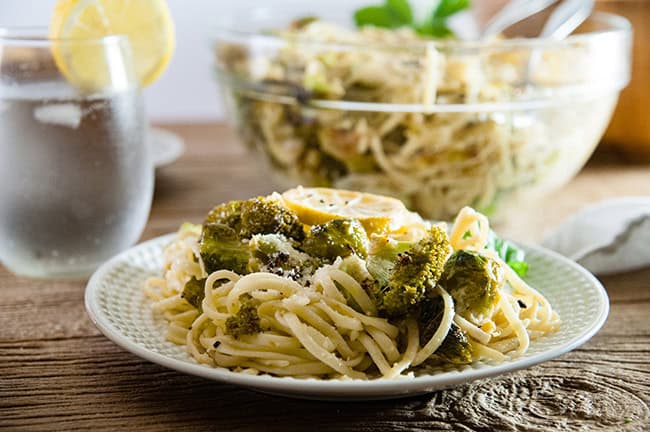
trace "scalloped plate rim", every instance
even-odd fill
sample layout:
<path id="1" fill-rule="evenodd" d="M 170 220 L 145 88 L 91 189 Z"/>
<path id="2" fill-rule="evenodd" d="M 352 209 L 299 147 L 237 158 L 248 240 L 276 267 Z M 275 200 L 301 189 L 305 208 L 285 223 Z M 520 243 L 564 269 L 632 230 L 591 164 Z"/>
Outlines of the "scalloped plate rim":
<path id="1" fill-rule="evenodd" d="M 215 368 L 193 362 L 189 356 L 186 362 L 153 351 L 136 343 L 117 329 L 104 314 L 97 300 L 100 283 L 117 264 L 122 262 L 137 250 L 155 247 L 171 241 L 176 234 L 172 233 L 145 241 L 113 257 L 98 268 L 88 281 L 84 297 L 87 314 L 96 327 L 109 339 L 122 348 L 146 360 L 180 372 L 264 392 L 308 399 L 364 400 L 397 398 L 436 391 L 484 378 L 488 378 L 523 369 L 550 360 L 577 348 L 593 337 L 603 327 L 609 312 L 609 300 L 606 290 L 596 277 L 578 264 L 563 256 L 540 246 L 516 243 L 524 248 L 552 258 L 555 262 L 576 269 L 594 289 L 599 298 L 598 304 L 600 309 L 595 320 L 572 339 L 553 348 L 533 355 L 498 364 L 486 364 L 482 368 L 459 371 L 453 371 L 410 378 L 387 380 L 380 379 L 368 380 L 333 380 L 299 379 L 288 377 L 275 377 L 268 375 L 250 375 L 231 371 L 224 368 Z"/>

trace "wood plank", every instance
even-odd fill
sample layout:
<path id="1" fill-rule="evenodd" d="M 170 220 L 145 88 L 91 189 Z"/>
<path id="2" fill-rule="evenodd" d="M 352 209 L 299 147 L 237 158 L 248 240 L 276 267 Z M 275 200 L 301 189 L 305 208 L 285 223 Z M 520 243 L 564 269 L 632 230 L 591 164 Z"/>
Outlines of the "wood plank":
<path id="1" fill-rule="evenodd" d="M 406 430 L 409 426 L 425 430 L 437 427 L 466 427 L 470 430 L 481 430 L 482 423 L 507 427 L 544 421 L 548 426 L 569 427 L 580 425 L 586 420 L 613 426 L 623 426 L 626 418 L 641 419 L 650 400 L 650 362 L 647 355 L 639 358 L 638 368 L 619 373 L 616 351 L 596 355 L 579 350 L 532 369 L 438 393 L 403 400 L 347 404 L 303 401 L 272 397 L 179 374 L 145 362 L 120 350 L 101 336 L 67 341 L 50 341 L 22 353 L 20 347 L 13 348 L 26 359 L 8 376 L 0 369 L 5 378 L 0 392 L 1 426 L 19 430 L 23 426 L 109 430 L 116 427 L 127 427 L 133 430 L 159 424 L 201 428 L 210 427 L 220 430 L 242 430 L 271 424 L 271 430 L 301 430 L 314 424 L 325 430 L 372 430 L 381 426 L 395 430 Z M 93 398 L 92 411 L 80 400 Z M 45 365 L 56 370 L 56 374 L 42 373 Z M 543 420 L 532 415 L 543 407 Z M 597 406 L 577 406 L 599 399 Z M 576 407 L 566 407 L 567 400 L 575 401 Z M 43 418 L 43 413 L 56 413 L 56 417 Z M 563 417 L 568 409 L 575 417 Z M 254 419 L 246 415 L 254 411 Z M 58 353 L 48 357 L 47 352 Z"/>

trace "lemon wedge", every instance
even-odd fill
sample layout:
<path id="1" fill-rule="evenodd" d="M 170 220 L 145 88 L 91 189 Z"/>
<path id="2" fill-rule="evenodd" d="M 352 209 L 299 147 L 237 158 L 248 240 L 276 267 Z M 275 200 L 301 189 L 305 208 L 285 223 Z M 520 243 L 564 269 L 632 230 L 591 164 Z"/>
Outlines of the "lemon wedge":
<path id="1" fill-rule="evenodd" d="M 159 77 L 171 59 L 175 47 L 174 26 L 165 0 L 59 0 L 54 9 L 48 36 L 54 40 L 52 50 L 56 64 L 67 79 L 78 86 L 85 88 L 100 89 L 111 83 L 111 62 L 117 61 L 100 46 L 82 42 L 84 39 L 105 37 L 111 35 L 127 35 L 137 78 L 142 86 L 149 85 Z"/>
<path id="2" fill-rule="evenodd" d="M 286 206 L 295 213 L 302 222 L 309 225 L 321 224 L 333 219 L 352 218 L 357 219 L 361 222 L 368 233 L 376 233 L 394 231 L 407 224 L 416 221 L 422 221 L 418 215 L 407 210 L 403 203 L 397 199 L 389 197 L 353 191 L 324 188 L 305 188 L 300 186 L 282 193 L 282 197 Z"/>

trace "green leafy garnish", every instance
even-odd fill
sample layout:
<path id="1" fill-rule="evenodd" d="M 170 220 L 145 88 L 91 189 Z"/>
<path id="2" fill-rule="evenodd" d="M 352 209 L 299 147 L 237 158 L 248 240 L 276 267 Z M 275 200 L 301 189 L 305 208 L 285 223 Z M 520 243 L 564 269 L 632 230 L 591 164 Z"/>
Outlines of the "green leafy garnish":
<path id="1" fill-rule="evenodd" d="M 525 277 L 529 269 L 529 265 L 525 260 L 525 252 L 509 242 L 498 237 L 494 232 L 490 231 L 488 241 L 486 248 L 494 250 L 504 262 L 516 272 L 521 277 Z"/>
<path id="2" fill-rule="evenodd" d="M 407 22 L 412 22 L 413 18 L 413 15 L 411 7 L 407 0 L 386 0 L 386 4 L 402 21 Z"/>
<path id="3" fill-rule="evenodd" d="M 417 23 L 414 19 L 412 7 L 407 0 L 385 0 L 384 4 L 369 6 L 359 9 L 355 12 L 354 17 L 357 27 L 361 27 L 370 25 L 379 27 L 392 29 L 402 27 L 412 27 L 419 35 L 440 38 L 452 36 L 453 32 L 447 25 L 447 19 L 454 14 L 467 8 L 470 6 L 470 0 L 441 0 L 435 8 L 428 19 L 421 23 Z"/>
<path id="4" fill-rule="evenodd" d="M 529 267 L 528 263 L 524 261 L 506 261 L 509 266 L 521 277 L 523 277 L 527 274 Z"/>
<path id="5" fill-rule="evenodd" d="M 372 25 L 377 27 L 390 28 L 396 28 L 413 25 L 413 16 L 411 7 L 407 0 L 386 0 L 383 5 L 370 6 L 359 9 L 355 12 L 354 17 L 357 27 Z"/>
<path id="6" fill-rule="evenodd" d="M 429 20 L 424 23 L 416 29 L 420 35 L 442 38 L 452 36 L 453 36 L 453 32 L 448 26 L 446 21 L 452 15 L 469 7 L 470 3 L 469 0 L 442 0 L 434 10 Z"/>

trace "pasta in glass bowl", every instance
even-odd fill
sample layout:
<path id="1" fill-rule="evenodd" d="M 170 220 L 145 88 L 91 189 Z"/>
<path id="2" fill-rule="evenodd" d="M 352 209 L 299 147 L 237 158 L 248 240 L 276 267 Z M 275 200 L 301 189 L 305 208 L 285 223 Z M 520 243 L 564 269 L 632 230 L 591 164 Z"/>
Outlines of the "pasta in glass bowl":
<path id="1" fill-rule="evenodd" d="M 615 107 L 619 92 L 629 81 L 631 28 L 621 17 L 600 13 L 591 16 L 583 28 L 590 29 L 561 41 L 533 39 L 496 39 L 478 42 L 422 39 L 409 29 L 381 29 L 367 26 L 357 31 L 345 25 L 350 13 L 329 4 L 327 10 L 315 10 L 319 18 L 290 21 L 263 9 L 243 17 L 231 17 L 233 25 L 223 24 L 214 37 L 215 68 L 227 107 L 245 145 L 258 150 L 270 168 L 278 188 L 287 188 L 298 184 L 360 190 L 397 197 L 425 217 L 447 221 L 465 205 L 472 206 L 498 222 L 514 208 L 531 203 L 569 181 L 586 162 L 602 136 Z M 301 17 L 301 6 L 296 6 L 295 15 Z M 311 4 L 308 13 L 320 7 Z"/>

